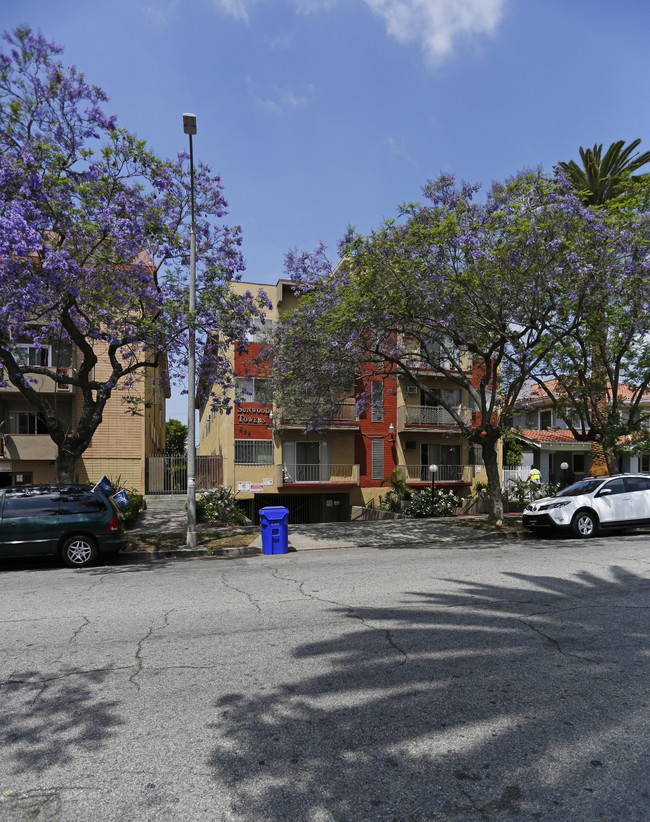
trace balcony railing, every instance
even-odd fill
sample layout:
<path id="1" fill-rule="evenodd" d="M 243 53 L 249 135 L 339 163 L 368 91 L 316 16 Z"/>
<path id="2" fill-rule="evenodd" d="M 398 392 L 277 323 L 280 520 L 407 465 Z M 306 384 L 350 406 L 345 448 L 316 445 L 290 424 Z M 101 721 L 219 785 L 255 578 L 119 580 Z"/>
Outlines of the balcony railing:
<path id="1" fill-rule="evenodd" d="M 344 401 L 335 409 L 327 414 L 323 421 L 326 426 L 341 424 L 349 424 L 358 422 L 358 417 L 355 412 L 355 401 Z M 280 426 L 289 425 L 304 425 L 305 421 L 296 414 L 292 413 L 289 409 L 278 409 L 274 414 L 274 419 L 279 420 Z"/>
<path id="2" fill-rule="evenodd" d="M 332 463 L 310 464 L 286 463 L 278 467 L 278 487 L 305 483 L 314 484 L 346 484 L 359 485 L 360 477 L 360 468 L 358 464 L 336 464 Z"/>
<path id="3" fill-rule="evenodd" d="M 421 406 L 403 405 L 398 410 L 398 424 L 400 432 L 409 427 L 429 427 L 458 428 L 458 424 L 455 418 L 441 406 Z M 470 424 L 472 420 L 472 410 L 462 406 L 457 410 L 461 420 L 466 424 Z"/>
<path id="4" fill-rule="evenodd" d="M 438 469 L 435 475 L 435 483 L 447 483 L 449 482 L 470 484 L 474 476 L 474 465 L 438 465 Z M 407 484 L 425 482 L 431 484 L 432 476 L 429 470 L 429 465 L 402 465 L 398 467 L 404 474 Z"/>

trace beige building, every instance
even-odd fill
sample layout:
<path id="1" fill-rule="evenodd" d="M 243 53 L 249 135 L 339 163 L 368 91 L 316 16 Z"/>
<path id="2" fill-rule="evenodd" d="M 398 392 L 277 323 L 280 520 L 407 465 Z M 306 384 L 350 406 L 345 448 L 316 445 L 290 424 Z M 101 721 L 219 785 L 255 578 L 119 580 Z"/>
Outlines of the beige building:
<path id="1" fill-rule="evenodd" d="M 236 386 L 230 397 L 234 405 L 231 414 L 213 412 L 208 402 L 200 410 L 199 433 L 199 454 L 222 456 L 224 478 L 254 520 L 260 507 L 279 504 L 288 507 L 293 521 L 346 521 L 352 506 L 363 505 L 387 493 L 390 475 L 398 468 L 410 490 L 432 487 L 429 465 L 437 464 L 436 485 L 466 497 L 475 483 L 486 480 L 480 449 L 469 446 L 450 414 L 438 403 L 441 393 L 471 421 L 473 412 L 466 392 L 432 372 L 427 375 L 426 364 L 413 362 L 429 392 L 408 384 L 402 377 L 378 378 L 372 382 L 370 408 L 357 415 L 353 396 L 342 402 L 334 419 L 330 419 L 318 433 L 307 434 L 300 420 L 291 420 L 274 403 L 257 360 L 266 328 L 297 303 L 289 280 L 280 280 L 275 284 L 232 283 L 237 293 L 264 288 L 273 306 L 267 313 L 267 321 L 248 336 L 245 352 L 232 351 Z M 467 359 L 467 369 L 470 373 L 473 365 Z"/>
<path id="2" fill-rule="evenodd" d="M 142 373 L 133 389 L 142 400 L 138 415 L 130 414 L 124 390 L 118 387 L 113 393 L 104 410 L 102 423 L 94 434 L 91 444 L 78 461 L 75 468 L 77 481 L 95 483 L 105 474 L 125 488 L 145 492 L 146 457 L 165 452 L 165 402 L 168 392 L 160 387 L 161 368 Z M 53 482 L 57 450 L 37 412 L 13 385 L 0 388 L 0 419 L 2 439 L 2 453 L 0 457 L 0 487 L 15 484 Z M 82 407 L 81 392 L 71 384 L 58 384 L 51 378 L 38 376 L 34 385 L 36 390 L 45 394 L 54 404 L 61 419 L 71 422 L 79 418 Z M 69 345 L 53 346 L 38 350 L 26 343 L 20 353 L 26 360 L 64 374 L 72 373 L 76 366 L 77 349 Z M 103 366 L 101 355 L 94 378 L 108 377 L 108 366 Z"/>

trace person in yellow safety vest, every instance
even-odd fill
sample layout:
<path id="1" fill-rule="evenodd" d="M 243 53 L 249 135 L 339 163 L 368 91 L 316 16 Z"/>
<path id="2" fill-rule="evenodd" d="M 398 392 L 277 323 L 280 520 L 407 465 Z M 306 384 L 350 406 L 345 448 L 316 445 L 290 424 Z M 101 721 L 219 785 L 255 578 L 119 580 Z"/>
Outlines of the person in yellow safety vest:
<path id="1" fill-rule="evenodd" d="M 533 467 L 530 471 L 528 479 L 531 485 L 531 497 L 533 494 L 533 487 L 539 488 L 541 486 L 542 478 L 541 473 L 538 468 Z"/>

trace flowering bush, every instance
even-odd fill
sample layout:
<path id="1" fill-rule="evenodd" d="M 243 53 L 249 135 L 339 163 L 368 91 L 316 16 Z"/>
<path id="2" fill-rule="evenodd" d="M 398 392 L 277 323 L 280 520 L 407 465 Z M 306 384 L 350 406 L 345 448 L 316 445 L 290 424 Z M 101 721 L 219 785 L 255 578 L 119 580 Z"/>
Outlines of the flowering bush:
<path id="1" fill-rule="evenodd" d="M 462 503 L 462 499 L 451 491 L 446 492 L 442 489 L 435 488 L 432 493 L 430 490 L 423 490 L 413 493 L 410 505 L 406 508 L 404 513 L 408 516 L 413 518 L 430 517 L 453 516 L 456 510 Z"/>
<path id="2" fill-rule="evenodd" d="M 196 511 L 197 521 L 204 522 L 220 522 L 226 524 L 234 524 L 241 525 L 246 523 L 246 516 L 238 505 L 230 486 L 221 485 L 206 492 L 196 500 Z"/>

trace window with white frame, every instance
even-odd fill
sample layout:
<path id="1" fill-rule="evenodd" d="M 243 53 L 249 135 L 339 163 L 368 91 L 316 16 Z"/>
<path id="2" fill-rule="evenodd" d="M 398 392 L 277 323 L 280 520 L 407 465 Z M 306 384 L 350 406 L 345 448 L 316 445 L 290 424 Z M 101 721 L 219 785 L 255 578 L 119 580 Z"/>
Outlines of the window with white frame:
<path id="1" fill-rule="evenodd" d="M 272 440 L 235 440 L 235 448 L 234 463 L 240 465 L 273 465 L 273 444 Z"/>
<path id="2" fill-rule="evenodd" d="M 271 402 L 270 391 L 270 384 L 268 379 L 255 377 L 235 377 L 235 402 L 253 402 L 266 403 Z"/>
<path id="3" fill-rule="evenodd" d="M 30 344 L 19 344 L 15 346 L 14 353 L 15 358 L 18 364 L 25 366 L 42 366 L 46 367 L 51 365 L 51 346 L 40 347 Z"/>
<path id="4" fill-rule="evenodd" d="M 268 319 L 255 318 L 251 324 L 251 329 L 246 334 L 245 341 L 252 342 L 262 342 L 269 338 L 272 328 L 272 321 Z"/>
<path id="5" fill-rule="evenodd" d="M 6 418 L 8 434 L 26 435 L 37 434 L 48 434 L 49 432 L 42 418 L 36 413 L 24 411 L 9 411 Z"/>

